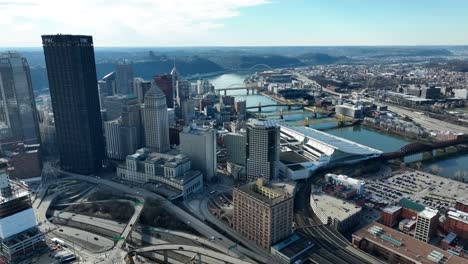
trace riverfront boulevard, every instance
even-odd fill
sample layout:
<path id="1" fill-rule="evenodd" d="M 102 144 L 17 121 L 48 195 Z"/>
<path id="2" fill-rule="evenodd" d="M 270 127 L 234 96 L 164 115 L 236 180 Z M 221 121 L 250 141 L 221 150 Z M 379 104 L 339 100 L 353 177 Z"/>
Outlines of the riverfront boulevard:
<path id="1" fill-rule="evenodd" d="M 409 143 L 417 141 L 416 140 L 402 137 L 382 131 L 366 127 L 362 125 L 358 125 L 342 127 L 338 127 L 335 118 L 319 118 L 310 120 L 310 127 L 321 130 L 328 133 L 386 152 L 395 151 Z M 456 154 L 436 160 L 423 161 L 420 169 L 429 172 L 445 177 L 454 178 L 459 180 L 464 178 L 468 180 L 468 154 Z M 236 100 L 246 100 L 247 107 L 256 106 L 260 103 L 263 105 L 273 104 L 277 103 L 273 99 L 259 94 L 251 95 L 247 95 L 245 90 L 227 91 L 228 95 L 236 96 Z M 209 80 L 215 87 L 215 89 L 220 88 L 227 87 L 234 84 L 242 84 L 247 75 L 230 73 L 211 77 Z M 271 118 L 290 125 L 294 125 L 303 124 L 304 118 L 307 117 L 311 118 L 311 113 L 305 110 L 301 113 L 290 115 L 285 115 L 283 121 L 276 115 L 281 108 L 268 108 L 263 114 L 272 116 Z M 419 162 L 422 158 L 422 154 L 406 157 L 404 162 Z"/>

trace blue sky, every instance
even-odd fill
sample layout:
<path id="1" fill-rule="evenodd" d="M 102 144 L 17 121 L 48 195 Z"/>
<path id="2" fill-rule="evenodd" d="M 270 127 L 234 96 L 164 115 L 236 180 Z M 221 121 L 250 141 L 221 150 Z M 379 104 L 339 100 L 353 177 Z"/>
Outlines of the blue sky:
<path id="1" fill-rule="evenodd" d="M 0 37 L 0 46 L 40 46 L 40 35 L 60 33 L 85 34 L 93 35 L 96 46 L 233 46 L 338 45 L 463 45 L 468 44 L 468 1 L 464 0 L 287 0 L 93 0 L 68 1 L 57 0 L 0 0 L 0 26 L 2 30 Z"/>

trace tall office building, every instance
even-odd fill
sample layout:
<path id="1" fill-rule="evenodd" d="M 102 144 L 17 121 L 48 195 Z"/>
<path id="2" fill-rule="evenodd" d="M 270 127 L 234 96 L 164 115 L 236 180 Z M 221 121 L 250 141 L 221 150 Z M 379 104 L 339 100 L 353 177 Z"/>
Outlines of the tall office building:
<path id="1" fill-rule="evenodd" d="M 211 85 L 209 81 L 205 79 L 199 79 L 198 81 L 197 79 L 196 90 L 197 94 L 202 95 L 206 94 L 207 93 L 211 90 Z"/>
<path id="2" fill-rule="evenodd" d="M 193 168 L 201 171 L 204 175 L 204 179 L 208 181 L 213 179 L 216 175 L 217 162 L 216 149 L 216 130 L 209 128 L 202 128 L 198 127 L 194 124 L 189 126 L 185 126 L 179 135 L 180 141 L 180 149 L 181 153 L 188 155 L 192 161 Z"/>
<path id="3" fill-rule="evenodd" d="M 245 166 L 246 160 L 246 147 L 247 143 L 246 140 L 247 138 L 245 132 L 243 133 L 229 133 L 225 135 L 224 140 L 226 148 L 226 158 L 227 162 L 233 163 L 239 165 Z"/>
<path id="4" fill-rule="evenodd" d="M 140 105 L 135 95 L 116 95 L 107 97 L 105 102 L 108 117 L 111 117 L 110 121 L 104 122 L 104 129 L 106 141 L 106 153 L 108 158 L 123 160 L 126 156 L 135 152 L 141 146 L 141 128 Z"/>
<path id="5" fill-rule="evenodd" d="M 177 82 L 176 86 L 177 96 L 177 101 L 180 106 L 181 104 L 181 102 L 187 100 L 190 96 L 190 83 L 186 80 L 182 80 L 178 79 Z"/>
<path id="6" fill-rule="evenodd" d="M 29 196 L 29 192 L 22 187 L 25 185 L 10 181 L 7 171 L 7 163 L 0 159 L 0 263 L 22 263 L 27 260 L 31 259 L 31 255 L 46 247 L 44 235 L 38 230 L 34 213 Z"/>
<path id="7" fill-rule="evenodd" d="M 103 108 L 103 101 L 104 97 L 114 95 L 116 92 L 116 76 L 115 72 L 111 72 L 106 75 L 100 80 L 98 82 L 99 97 L 100 99 L 101 108 Z"/>
<path id="8" fill-rule="evenodd" d="M 174 108 L 174 91 L 173 80 L 173 76 L 169 74 L 165 74 L 167 75 L 158 75 L 153 78 L 155 82 L 165 95 L 166 97 L 166 103 L 168 108 Z"/>
<path id="9" fill-rule="evenodd" d="M 116 69 L 116 93 L 126 95 L 132 93 L 133 87 L 133 63 L 127 60 L 122 60 L 117 62 Z"/>
<path id="10" fill-rule="evenodd" d="M 180 118 L 184 119 L 186 122 L 187 123 L 194 119 L 195 117 L 195 100 L 191 98 L 189 98 L 182 101 L 181 100 L 181 104 L 179 108 L 180 116 Z"/>
<path id="11" fill-rule="evenodd" d="M 30 71 L 28 63 L 26 59 L 18 53 L 14 52 L 7 52 L 5 53 L 0 53 L 0 146 L 15 145 L 20 142 L 28 144 L 36 144 L 40 142 L 38 122 L 38 113 L 36 107 L 32 86 Z"/>
<path id="12" fill-rule="evenodd" d="M 279 145 L 280 137 L 280 132 L 279 128 L 275 123 L 271 121 L 253 119 L 249 121 L 247 128 L 247 160 L 246 164 L 247 180 L 252 181 L 258 178 L 263 178 L 267 184 L 268 183 L 277 177 L 278 171 L 280 144 Z"/>
<path id="13" fill-rule="evenodd" d="M 133 94 L 137 97 L 138 101 L 140 104 L 144 103 L 144 97 L 151 87 L 151 81 L 146 81 L 143 79 L 139 77 L 133 79 Z"/>
<path id="14" fill-rule="evenodd" d="M 104 143 L 98 93 L 95 61 L 92 36 L 78 35 L 43 35 L 42 40 L 46 63 L 56 131 L 56 138 L 60 156 L 61 168 L 66 171 L 83 174 L 93 174 L 101 167 L 104 156 Z"/>
<path id="15" fill-rule="evenodd" d="M 179 77 L 175 64 L 175 60 L 174 62 L 174 66 L 170 73 L 170 74 L 172 77 L 172 81 L 173 93 L 175 99 L 175 91 Z"/>
<path id="16" fill-rule="evenodd" d="M 154 150 L 161 153 L 167 152 L 170 148 L 169 139 L 169 129 L 166 99 L 164 94 L 154 82 L 151 88 L 145 95 L 144 114 L 144 128 L 146 143 L 146 147 Z"/>
<path id="17" fill-rule="evenodd" d="M 284 191 L 283 189 L 264 185 L 263 179 L 256 179 L 258 180 L 235 188 L 233 192 L 233 228 L 247 238 L 254 241 L 263 248 L 268 249 L 274 244 L 289 236 L 292 232 L 293 213 L 294 201 L 293 195 Z"/>

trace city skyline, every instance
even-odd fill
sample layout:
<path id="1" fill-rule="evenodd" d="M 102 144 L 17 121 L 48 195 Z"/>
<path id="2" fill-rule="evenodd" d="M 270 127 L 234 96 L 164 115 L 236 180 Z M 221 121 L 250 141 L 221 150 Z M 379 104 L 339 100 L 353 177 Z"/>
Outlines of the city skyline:
<path id="1" fill-rule="evenodd" d="M 186 1 L 140 1 L 136 3 L 123 0 L 110 4 L 106 1 L 80 1 L 71 5 L 51 0 L 34 3 L 24 0 L 12 2 L 0 2 L 0 24 L 8 37 L 0 41 L 1 47 L 40 47 L 40 35 L 57 33 L 93 35 L 97 47 L 114 47 L 133 46 L 137 47 L 168 46 L 334 46 L 389 45 L 461 45 L 468 44 L 468 37 L 460 32 L 466 31 L 467 20 L 463 11 L 468 7 L 468 3 L 457 0 L 445 1 L 441 3 L 437 1 L 386 2 L 364 1 L 299 1 L 269 0 L 216 1 L 212 0 Z M 130 14 L 138 14 L 139 19 L 134 19 Z M 144 19 L 146 23 L 140 23 L 140 19 Z"/>

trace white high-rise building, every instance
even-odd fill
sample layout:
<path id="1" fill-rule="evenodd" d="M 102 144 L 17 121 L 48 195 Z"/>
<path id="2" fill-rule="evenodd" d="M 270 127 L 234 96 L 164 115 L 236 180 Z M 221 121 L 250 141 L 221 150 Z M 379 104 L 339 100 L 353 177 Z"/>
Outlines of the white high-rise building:
<path id="1" fill-rule="evenodd" d="M 277 178 L 280 148 L 280 130 L 276 123 L 271 121 L 253 119 L 249 121 L 247 128 L 247 164 L 246 169 L 248 181 L 252 181 L 258 178 L 263 178 L 267 184 L 273 179 Z"/>
<path id="2" fill-rule="evenodd" d="M 164 94 L 154 82 L 152 86 L 145 96 L 144 113 L 144 127 L 146 143 L 146 147 L 154 150 L 157 152 L 162 153 L 166 152 L 170 149 L 169 136 L 169 128 L 167 111 L 166 98 Z"/>
<path id="3" fill-rule="evenodd" d="M 424 210 L 419 213 L 418 212 L 416 223 L 415 231 L 415 235 L 414 237 L 419 240 L 426 242 L 429 242 L 430 239 L 435 232 L 437 227 L 438 210 L 437 212 L 437 210 L 426 207 Z"/>
<path id="4" fill-rule="evenodd" d="M 216 130 L 209 128 L 200 128 L 193 124 L 184 128 L 180 135 L 180 152 L 187 155 L 191 158 L 193 168 L 199 170 L 204 174 L 205 180 L 212 180 L 216 175 L 217 162 L 216 149 Z"/>

